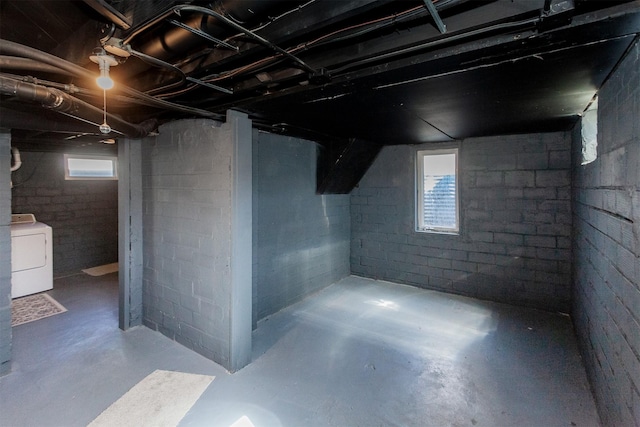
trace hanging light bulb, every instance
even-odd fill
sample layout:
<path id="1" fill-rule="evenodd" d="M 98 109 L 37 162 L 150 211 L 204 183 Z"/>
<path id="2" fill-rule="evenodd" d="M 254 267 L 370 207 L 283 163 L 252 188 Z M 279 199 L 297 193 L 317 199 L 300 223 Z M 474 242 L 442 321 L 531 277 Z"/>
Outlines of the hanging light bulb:
<path id="1" fill-rule="evenodd" d="M 105 62 L 101 62 L 101 66 L 100 75 L 96 80 L 99 87 L 105 90 L 109 90 L 109 89 L 113 88 L 114 84 L 113 80 L 109 77 L 109 66 Z M 105 65 L 103 68 L 103 63 Z"/>
<path id="2" fill-rule="evenodd" d="M 91 61 L 99 65 L 100 75 L 96 80 L 99 87 L 103 89 L 103 123 L 99 125 L 99 129 L 102 134 L 106 134 L 110 133 L 112 129 L 107 122 L 106 91 L 114 87 L 114 83 L 109 74 L 109 70 L 111 66 L 119 65 L 114 57 L 106 53 L 104 49 L 100 48 L 96 48 L 90 58 Z"/>
<path id="3" fill-rule="evenodd" d="M 99 87 L 105 90 L 108 90 L 114 87 L 114 83 L 109 74 L 110 67 L 118 65 L 117 60 L 113 56 L 108 54 L 103 50 L 103 49 L 99 48 L 94 51 L 94 55 L 90 55 L 90 60 L 95 63 L 99 65 L 100 75 L 96 80 Z"/>

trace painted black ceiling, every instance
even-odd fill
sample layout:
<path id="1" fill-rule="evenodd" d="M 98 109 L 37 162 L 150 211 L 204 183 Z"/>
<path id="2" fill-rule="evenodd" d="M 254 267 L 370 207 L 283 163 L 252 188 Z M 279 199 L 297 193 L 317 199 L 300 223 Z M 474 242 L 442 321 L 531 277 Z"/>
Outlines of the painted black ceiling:
<path id="1" fill-rule="evenodd" d="M 570 130 L 640 31 L 640 1 L 594 0 L 436 0 L 432 2 L 388 0 L 230 0 L 183 2 L 160 0 L 95 0 L 73 1 L 1 0 L 0 5 L 0 127 L 11 128 L 14 143 L 30 149 L 65 146 L 100 146 L 99 140 L 142 136 L 163 122 L 186 117 L 224 118 L 226 109 L 246 111 L 258 127 L 271 131 L 311 138 L 330 148 L 330 152 L 342 154 L 347 147 L 378 149 L 380 145 L 448 141 L 465 137 Z M 110 70 L 117 86 L 108 93 L 108 120 L 114 131 L 103 135 L 99 130 L 103 97 L 90 77 L 98 74 L 98 66 L 88 59 L 94 49 L 103 47 L 114 54 L 119 64 Z"/>

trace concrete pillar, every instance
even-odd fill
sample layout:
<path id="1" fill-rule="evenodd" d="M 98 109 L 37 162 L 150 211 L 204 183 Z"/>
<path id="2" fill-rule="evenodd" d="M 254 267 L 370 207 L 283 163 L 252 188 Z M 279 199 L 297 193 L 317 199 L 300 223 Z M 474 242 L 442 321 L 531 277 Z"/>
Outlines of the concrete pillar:
<path id="1" fill-rule="evenodd" d="M 124 330 L 142 324 L 142 278 L 143 274 L 142 229 L 142 178 L 141 151 L 142 145 L 140 140 L 125 139 L 118 142 L 118 227 L 119 231 L 118 246 L 119 270 L 119 327 Z"/>
<path id="2" fill-rule="evenodd" d="M 230 111 L 225 123 L 202 119 L 184 120 L 168 123 L 160 127 L 158 137 L 143 140 L 142 156 L 144 259 L 143 290 L 144 324 L 215 361 L 231 371 L 236 371 L 251 361 L 252 269 L 252 139 L 251 122 L 245 114 Z"/>
<path id="3" fill-rule="evenodd" d="M 7 374 L 10 370 L 12 332 L 11 327 L 11 242 L 10 233 L 11 211 L 11 190 L 10 186 L 11 174 L 10 170 L 11 160 L 10 148 L 11 144 L 11 135 L 9 130 L 0 129 L 0 376 Z"/>
<path id="4" fill-rule="evenodd" d="M 252 304 L 252 136 L 251 122 L 245 114 L 229 110 L 226 125 L 232 129 L 231 134 L 234 150 L 231 167 L 232 174 L 231 241 L 231 263 L 230 348 L 230 357 L 229 370 L 235 371 L 249 364 L 251 360 Z"/>

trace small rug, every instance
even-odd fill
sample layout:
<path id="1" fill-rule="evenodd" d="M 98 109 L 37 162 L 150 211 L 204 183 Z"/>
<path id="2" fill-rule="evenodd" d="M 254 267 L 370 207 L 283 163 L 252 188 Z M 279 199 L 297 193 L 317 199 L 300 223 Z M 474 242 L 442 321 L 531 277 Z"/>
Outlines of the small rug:
<path id="1" fill-rule="evenodd" d="M 138 383 L 91 422 L 87 427 L 129 427 L 140 427 L 144 426 L 163 427 L 172 427 L 177 426 L 215 377 L 211 376 L 160 370 L 156 370 Z"/>
<path id="2" fill-rule="evenodd" d="M 107 264 L 87 269 L 81 271 L 92 276 L 100 276 L 114 272 L 118 272 L 119 268 L 117 261 L 116 263 Z"/>
<path id="3" fill-rule="evenodd" d="M 42 293 L 14 299 L 11 304 L 12 316 L 11 326 L 15 326 L 30 322 L 51 316 L 62 313 L 67 311 L 67 309 L 46 293 Z"/>

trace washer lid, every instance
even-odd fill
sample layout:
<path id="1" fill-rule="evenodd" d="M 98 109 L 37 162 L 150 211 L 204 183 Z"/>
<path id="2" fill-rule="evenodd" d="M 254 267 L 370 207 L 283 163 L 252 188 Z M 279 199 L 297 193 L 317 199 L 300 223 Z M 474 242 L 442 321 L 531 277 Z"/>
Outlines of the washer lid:
<path id="1" fill-rule="evenodd" d="M 34 214 L 12 214 L 11 217 L 11 224 L 32 224 L 36 222 L 36 219 Z"/>

